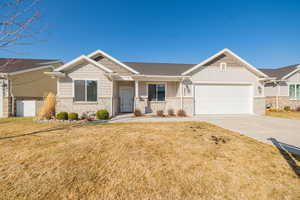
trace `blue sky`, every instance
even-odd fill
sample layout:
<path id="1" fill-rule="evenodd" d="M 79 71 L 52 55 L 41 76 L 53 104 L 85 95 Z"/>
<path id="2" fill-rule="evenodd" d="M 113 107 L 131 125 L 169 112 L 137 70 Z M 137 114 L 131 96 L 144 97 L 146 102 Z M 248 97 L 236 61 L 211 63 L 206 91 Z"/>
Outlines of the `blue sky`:
<path id="1" fill-rule="evenodd" d="M 22 46 L 14 49 L 23 53 L 19 57 L 42 58 L 57 58 L 68 61 L 82 54 L 87 54 L 99 48 L 122 61 L 164 62 L 187 63 L 197 63 L 225 48 L 229 48 L 256 67 L 277 67 L 292 64 L 300 63 L 300 0 L 230 0 L 224 1 L 218 0 L 196 1 L 182 0 L 104 0 L 44 0 L 41 6 L 43 15 L 42 22 L 49 25 L 48 31 L 40 36 L 47 41 L 30 46 Z M 0 57 L 8 56 L 17 57 L 13 55 L 0 52 Z"/>

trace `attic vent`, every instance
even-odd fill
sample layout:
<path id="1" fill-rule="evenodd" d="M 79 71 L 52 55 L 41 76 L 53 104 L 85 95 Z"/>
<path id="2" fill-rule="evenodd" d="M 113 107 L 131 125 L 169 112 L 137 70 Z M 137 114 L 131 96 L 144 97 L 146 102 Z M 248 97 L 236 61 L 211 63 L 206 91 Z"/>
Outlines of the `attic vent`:
<path id="1" fill-rule="evenodd" d="M 225 72 L 227 69 L 227 63 L 220 63 L 220 71 Z"/>
<path id="2" fill-rule="evenodd" d="M 103 58 L 105 57 L 103 56 L 98 56 L 93 59 L 96 61 L 98 61 L 102 59 Z"/>

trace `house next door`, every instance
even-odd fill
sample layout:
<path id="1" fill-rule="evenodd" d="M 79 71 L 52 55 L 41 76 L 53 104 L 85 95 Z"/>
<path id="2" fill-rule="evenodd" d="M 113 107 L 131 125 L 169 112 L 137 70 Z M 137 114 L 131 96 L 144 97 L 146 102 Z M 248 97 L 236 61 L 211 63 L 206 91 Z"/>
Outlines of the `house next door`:
<path id="1" fill-rule="evenodd" d="M 120 103 L 120 112 L 133 112 L 134 93 L 134 88 L 132 87 L 125 86 L 121 86 L 119 89 Z"/>

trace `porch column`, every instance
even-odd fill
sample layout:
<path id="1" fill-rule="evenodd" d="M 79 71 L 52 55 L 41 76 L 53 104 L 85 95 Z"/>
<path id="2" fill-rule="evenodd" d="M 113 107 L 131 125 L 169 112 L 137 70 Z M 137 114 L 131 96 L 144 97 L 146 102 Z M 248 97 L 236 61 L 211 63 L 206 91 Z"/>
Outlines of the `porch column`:
<path id="1" fill-rule="evenodd" d="M 180 97 L 181 109 L 183 109 L 183 80 L 181 80 L 180 83 Z"/>
<path id="2" fill-rule="evenodd" d="M 135 83 L 135 98 L 138 98 L 139 96 L 139 81 L 136 80 Z"/>
<path id="3" fill-rule="evenodd" d="M 135 80 L 135 92 L 134 105 L 134 109 L 136 109 L 136 102 L 139 96 L 139 81 L 137 80 Z"/>

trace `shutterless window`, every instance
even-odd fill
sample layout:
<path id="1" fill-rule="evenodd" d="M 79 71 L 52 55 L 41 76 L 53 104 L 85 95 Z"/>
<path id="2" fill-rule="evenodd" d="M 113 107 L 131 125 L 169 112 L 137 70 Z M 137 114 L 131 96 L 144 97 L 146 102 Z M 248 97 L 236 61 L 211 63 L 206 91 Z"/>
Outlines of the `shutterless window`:
<path id="1" fill-rule="evenodd" d="M 75 90 L 74 88 L 75 96 L 75 101 L 82 101 L 93 102 L 97 101 L 97 81 L 93 80 L 76 80 L 75 79 L 74 84 Z"/>
<path id="2" fill-rule="evenodd" d="M 292 99 L 300 99 L 300 84 L 290 84 L 289 87 L 289 98 Z"/>
<path id="3" fill-rule="evenodd" d="M 151 101 L 165 101 L 165 85 L 163 84 L 149 84 L 148 87 L 148 100 Z"/>

